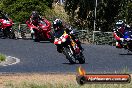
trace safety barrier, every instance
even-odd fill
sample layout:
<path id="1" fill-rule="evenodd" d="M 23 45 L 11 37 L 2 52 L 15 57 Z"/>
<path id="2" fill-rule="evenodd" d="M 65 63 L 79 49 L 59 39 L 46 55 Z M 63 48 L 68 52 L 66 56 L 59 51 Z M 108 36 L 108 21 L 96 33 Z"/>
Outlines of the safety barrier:
<path id="1" fill-rule="evenodd" d="M 111 32 L 106 32 L 96 31 L 90 32 L 87 30 L 80 30 L 79 33 L 78 38 L 84 43 L 92 43 L 98 45 L 106 45 L 104 44 L 111 45 L 115 45 L 115 40 L 113 36 L 113 33 Z"/>
<path id="2" fill-rule="evenodd" d="M 19 39 L 30 39 L 31 37 L 30 31 L 26 24 L 14 23 L 12 29 L 14 30 L 16 38 Z"/>

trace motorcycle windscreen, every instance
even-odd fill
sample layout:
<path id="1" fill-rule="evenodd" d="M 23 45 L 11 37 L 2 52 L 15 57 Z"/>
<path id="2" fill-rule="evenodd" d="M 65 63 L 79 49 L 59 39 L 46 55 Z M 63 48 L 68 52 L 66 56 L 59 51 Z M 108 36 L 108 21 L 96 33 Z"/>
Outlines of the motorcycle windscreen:
<path id="1" fill-rule="evenodd" d="M 64 30 L 60 30 L 56 32 L 55 31 L 55 36 L 56 38 L 60 38 L 64 33 Z"/>
<path id="2" fill-rule="evenodd" d="M 41 25 L 46 26 L 47 26 L 46 22 L 42 21 L 40 21 Z"/>

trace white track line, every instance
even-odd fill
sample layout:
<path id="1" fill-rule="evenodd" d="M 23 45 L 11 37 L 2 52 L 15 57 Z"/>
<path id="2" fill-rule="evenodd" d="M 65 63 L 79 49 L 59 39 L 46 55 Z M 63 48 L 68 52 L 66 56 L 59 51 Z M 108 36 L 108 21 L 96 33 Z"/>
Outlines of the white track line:
<path id="1" fill-rule="evenodd" d="M 5 65 L 1 65 L 3 66 L 7 66 L 16 64 L 20 62 L 20 59 L 19 59 L 15 57 L 10 56 L 6 56 L 6 58 L 12 58 L 16 60 L 14 63 L 7 64 Z M 8 59 L 5 60 L 8 61 Z"/>

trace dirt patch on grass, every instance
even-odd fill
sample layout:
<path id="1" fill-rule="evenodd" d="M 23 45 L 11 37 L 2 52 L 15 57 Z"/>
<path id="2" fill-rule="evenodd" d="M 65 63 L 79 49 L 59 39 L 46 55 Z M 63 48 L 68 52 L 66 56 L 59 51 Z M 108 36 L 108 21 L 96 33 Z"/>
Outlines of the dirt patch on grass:
<path id="1" fill-rule="evenodd" d="M 25 82 L 39 84 L 46 84 L 44 83 L 56 84 L 60 83 L 61 84 L 77 84 L 76 81 L 76 74 L 45 74 L 39 73 L 41 74 L 37 73 L 32 73 L 28 74 L 24 73 L 23 74 L 19 73 L 15 74 L 0 74 L 0 87 L 2 88 L 2 87 L 4 88 L 7 84 L 12 83 L 10 84 L 18 85 Z"/>

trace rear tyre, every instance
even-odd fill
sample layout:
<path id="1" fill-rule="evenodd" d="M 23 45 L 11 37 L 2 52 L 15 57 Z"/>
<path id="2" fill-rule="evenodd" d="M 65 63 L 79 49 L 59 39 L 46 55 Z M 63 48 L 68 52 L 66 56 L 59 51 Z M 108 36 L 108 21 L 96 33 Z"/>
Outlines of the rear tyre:
<path id="1" fill-rule="evenodd" d="M 81 52 L 81 56 L 82 57 L 78 58 L 79 64 L 84 64 L 85 62 L 85 58 L 83 54 Z"/>
<path id="2" fill-rule="evenodd" d="M 131 42 L 127 45 L 127 49 L 132 52 L 132 42 Z"/>
<path id="3" fill-rule="evenodd" d="M 75 59 L 72 54 L 70 50 L 70 49 L 65 47 L 64 50 L 64 54 L 68 60 L 69 60 L 70 64 L 75 64 Z"/>

